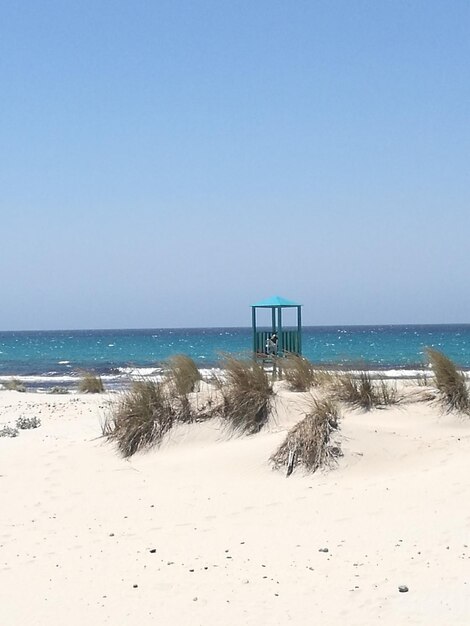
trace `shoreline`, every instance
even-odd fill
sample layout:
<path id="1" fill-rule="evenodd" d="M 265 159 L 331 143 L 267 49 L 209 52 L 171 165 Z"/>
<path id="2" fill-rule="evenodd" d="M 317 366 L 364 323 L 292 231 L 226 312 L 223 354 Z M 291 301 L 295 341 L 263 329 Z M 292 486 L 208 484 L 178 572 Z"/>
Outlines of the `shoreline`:
<path id="1" fill-rule="evenodd" d="M 24 384 L 27 390 L 45 393 L 56 387 L 60 387 L 69 391 L 76 389 L 80 380 L 81 371 L 68 374 L 60 374 L 28 375 L 24 376 L 13 373 L 0 375 L 0 391 L 2 384 L 17 380 Z M 339 366 L 333 367 L 321 366 L 321 370 L 338 374 L 345 373 L 356 375 L 366 371 L 373 379 L 402 380 L 411 380 L 424 377 L 428 378 L 432 377 L 432 372 L 429 367 L 415 368 L 403 368 L 393 367 L 380 369 L 374 366 L 361 368 L 355 367 L 348 368 Z M 98 374 L 107 389 L 117 391 L 129 387 L 134 380 L 151 379 L 159 379 L 164 369 L 160 367 L 154 368 L 138 367 L 136 368 L 124 368 L 117 374 Z M 203 379 L 209 380 L 213 375 L 222 371 L 220 367 L 212 368 L 199 368 Z M 470 378 L 470 370 L 462 369 L 466 376 Z"/>
<path id="2" fill-rule="evenodd" d="M 18 380 L 25 385 L 27 391 L 42 393 L 47 393 L 57 387 L 72 392 L 77 389 L 83 370 L 78 370 L 67 374 L 57 373 L 23 375 L 16 373 L 0 374 L 0 392 L 4 384 L 14 380 Z M 431 378 L 433 374 L 429 366 L 415 367 L 390 367 L 378 368 L 374 366 L 366 367 L 326 366 L 322 365 L 317 369 L 333 373 L 349 373 L 357 376 L 362 372 L 367 372 L 374 379 L 399 380 L 409 380 L 427 378 Z M 163 367 L 121 367 L 119 372 L 113 374 L 109 373 L 98 374 L 108 391 L 117 391 L 128 388 L 134 380 L 151 379 L 161 379 Z M 208 380 L 214 375 L 223 371 L 220 367 L 206 368 L 208 367 L 198 368 L 202 375 L 203 379 Z M 465 368 L 459 368 L 466 376 L 470 378 L 470 370 Z"/>

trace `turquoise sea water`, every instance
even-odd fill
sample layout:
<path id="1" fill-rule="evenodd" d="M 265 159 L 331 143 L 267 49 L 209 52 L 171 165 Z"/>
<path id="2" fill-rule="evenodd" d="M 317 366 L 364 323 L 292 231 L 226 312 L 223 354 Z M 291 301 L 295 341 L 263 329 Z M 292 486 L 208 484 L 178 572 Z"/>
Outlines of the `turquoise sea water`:
<path id="1" fill-rule="evenodd" d="M 69 331 L 0 332 L 0 378 L 13 375 L 29 380 L 33 386 L 42 387 L 76 379 L 81 369 L 92 369 L 111 380 L 117 380 L 131 368 L 138 368 L 141 373 L 152 372 L 171 355 L 183 353 L 193 357 L 201 368 L 217 367 L 223 354 L 230 353 L 238 356 L 249 355 L 251 348 L 251 328 L 209 328 L 203 329 L 91 330 Z M 347 327 L 303 327 L 303 354 L 313 362 L 348 368 L 366 368 L 374 370 L 406 370 L 420 368 L 425 364 L 424 351 L 426 346 L 434 347 L 444 352 L 465 369 L 470 369 L 470 324 L 462 325 L 359 326 Z"/>

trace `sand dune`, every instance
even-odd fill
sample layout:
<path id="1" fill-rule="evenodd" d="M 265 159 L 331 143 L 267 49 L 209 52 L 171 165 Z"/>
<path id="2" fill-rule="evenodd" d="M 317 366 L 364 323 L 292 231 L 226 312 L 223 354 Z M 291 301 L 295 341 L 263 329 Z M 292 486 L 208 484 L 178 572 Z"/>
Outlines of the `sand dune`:
<path id="1" fill-rule="evenodd" d="M 280 391 L 277 416 L 265 431 L 250 438 L 229 438 L 218 421 L 177 428 L 160 448 L 124 461 L 100 436 L 100 421 L 116 396 L 57 396 L 1 391 L 0 396 L 0 425 L 22 416 L 38 416 L 42 427 L 23 432 L 15 439 L 0 438 L 0 555 L 1 623 L 8 626 L 147 625 L 158 623 L 189 625 L 331 624 L 442 625 L 470 623 L 470 422 L 454 415 L 443 416 L 436 407 L 420 402 L 385 410 L 343 412 L 342 431 L 344 456 L 334 470 L 307 476 L 297 473 L 288 478 L 270 468 L 267 460 L 302 413 L 302 396 Z M 408 593 L 399 592 L 399 585 L 407 585 Z"/>

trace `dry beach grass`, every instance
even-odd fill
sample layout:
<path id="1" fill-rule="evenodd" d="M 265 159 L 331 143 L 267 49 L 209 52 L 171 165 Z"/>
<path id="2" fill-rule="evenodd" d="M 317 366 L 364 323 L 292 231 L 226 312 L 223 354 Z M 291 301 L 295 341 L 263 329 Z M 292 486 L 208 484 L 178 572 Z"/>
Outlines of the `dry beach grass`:
<path id="1" fill-rule="evenodd" d="M 272 407 L 273 387 L 268 375 L 261 364 L 252 360 L 241 360 L 227 355 L 223 364 L 224 375 L 216 381 L 223 399 L 222 410 L 222 416 L 231 432 L 233 433 L 250 435 L 259 432 L 267 422 Z"/>
<path id="2" fill-rule="evenodd" d="M 373 380 L 368 372 L 361 372 L 357 375 L 349 373 L 337 374 L 333 387 L 332 395 L 339 401 L 343 402 L 351 406 L 367 410 L 370 410 L 375 407 L 388 406 L 399 403 L 399 396 L 394 381 L 387 381 L 383 379 Z"/>
<path id="3" fill-rule="evenodd" d="M 340 418 L 338 407 L 332 400 L 326 399 L 320 400 L 312 398 L 309 413 L 289 431 L 285 440 L 270 459 L 276 469 L 286 468 L 288 476 L 298 465 L 302 466 L 309 472 L 314 472 L 321 468 L 329 467 L 342 454 L 338 442 L 332 443 L 332 435 L 338 431 Z"/>
<path id="4" fill-rule="evenodd" d="M 138 451 L 147 448 L 159 445 L 167 432 L 171 429 L 176 418 L 175 412 L 167 390 L 162 383 L 149 380 L 135 381 L 131 389 L 123 393 L 116 405 L 112 408 L 111 413 L 105 420 L 102 431 L 106 437 L 117 444 L 118 449 L 123 457 L 130 457 Z"/>
<path id="5" fill-rule="evenodd" d="M 281 371 L 282 379 L 286 381 L 290 390 L 303 392 L 308 391 L 311 387 L 320 382 L 317 371 L 312 363 L 304 357 L 292 354 L 283 359 L 279 359 L 279 367 Z"/>
<path id="6" fill-rule="evenodd" d="M 428 348 L 427 353 L 434 375 L 434 379 L 435 385 L 440 395 L 441 402 L 445 409 L 449 411 L 458 411 L 464 413 L 470 412 L 470 402 L 468 389 L 465 375 L 459 370 L 454 362 L 441 352 L 434 349 Z"/>
<path id="7" fill-rule="evenodd" d="M 104 393 L 104 386 L 101 377 L 93 372 L 89 371 L 84 371 L 81 376 L 78 387 L 79 392 L 84 393 Z"/>

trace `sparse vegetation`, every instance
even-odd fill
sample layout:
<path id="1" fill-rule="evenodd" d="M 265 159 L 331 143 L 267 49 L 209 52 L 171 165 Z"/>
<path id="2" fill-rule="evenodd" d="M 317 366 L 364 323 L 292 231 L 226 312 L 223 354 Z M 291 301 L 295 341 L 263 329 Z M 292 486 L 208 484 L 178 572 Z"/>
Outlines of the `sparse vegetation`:
<path id="1" fill-rule="evenodd" d="M 118 449 L 126 458 L 140 450 L 159 445 L 167 432 L 177 423 L 187 423 L 207 419 L 213 416 L 216 410 L 211 396 L 199 407 L 198 400 L 190 395 L 202 379 L 199 371 L 193 360 L 183 355 L 179 355 L 170 359 L 163 380 L 158 381 L 146 379 L 134 382 L 130 390 L 124 392 L 119 403 L 102 425 L 102 434 L 117 443 Z"/>
<path id="2" fill-rule="evenodd" d="M 21 430 L 32 429 L 38 428 L 41 424 L 41 420 L 36 417 L 27 418 L 29 417 L 21 417 L 16 420 L 16 427 Z"/>
<path id="3" fill-rule="evenodd" d="M 443 406 L 449 411 L 455 410 L 466 413 L 470 413 L 470 403 L 468 390 L 465 375 L 459 371 L 453 361 L 441 352 L 429 347 L 426 351 L 434 374 L 435 384 L 440 395 Z"/>
<path id="4" fill-rule="evenodd" d="M 244 434 L 254 434 L 260 431 L 268 420 L 273 392 L 272 386 L 262 365 L 254 361 L 244 361 L 228 356 L 225 359 L 223 378 L 218 381 L 220 391 L 223 397 L 222 416 L 226 421 L 230 430 L 235 433 Z"/>
<path id="5" fill-rule="evenodd" d="M 48 393 L 53 394 L 68 394 L 69 392 L 69 390 L 65 387 L 55 386 L 51 388 Z"/>
<path id="6" fill-rule="evenodd" d="M 172 427 L 177 417 L 172 405 L 167 391 L 162 383 L 147 380 L 135 382 L 130 390 L 124 393 L 113 414 L 104 424 L 102 428 L 102 433 L 111 440 L 116 442 L 119 450 L 124 457 L 129 457 L 139 450 L 160 444 L 164 436 Z"/>
<path id="7" fill-rule="evenodd" d="M 164 380 L 165 385 L 170 395 L 172 408 L 176 415 L 178 421 L 185 422 L 191 422 L 195 420 L 197 412 L 193 410 L 189 395 L 195 391 L 202 378 L 196 363 L 189 356 L 183 355 L 175 355 L 168 360 Z"/>
<path id="8" fill-rule="evenodd" d="M 16 378 L 13 378 L 9 380 L 2 383 L 5 389 L 20 392 L 26 392 L 26 387 L 24 383 L 20 380 Z"/>
<path id="9" fill-rule="evenodd" d="M 19 433 L 18 429 L 7 425 L 4 425 L 4 426 L 0 428 L 0 437 L 11 437 L 9 438 L 17 437 Z"/>
<path id="10" fill-rule="evenodd" d="M 293 354 L 282 360 L 282 376 L 287 383 L 290 390 L 300 392 L 308 391 L 312 386 L 316 385 L 318 381 L 313 364 L 307 359 L 299 355 Z"/>
<path id="11" fill-rule="evenodd" d="M 348 373 L 338 375 L 332 393 L 333 397 L 352 406 L 369 410 L 375 407 L 397 404 L 399 400 L 398 394 L 395 383 L 381 379 L 377 380 L 373 380 L 368 372 L 361 372 L 358 376 Z"/>
<path id="12" fill-rule="evenodd" d="M 84 393 L 104 393 L 104 386 L 102 380 L 100 376 L 96 375 L 92 372 L 83 372 L 78 388 L 79 392 Z"/>
<path id="13" fill-rule="evenodd" d="M 180 397 L 185 396 L 190 393 L 195 391 L 197 384 L 201 379 L 201 375 L 197 366 L 193 359 L 185 355 L 175 355 L 169 359 L 167 367 L 166 377 L 169 384 L 176 395 Z"/>
<path id="14" fill-rule="evenodd" d="M 319 400 L 312 399 L 311 412 L 290 430 L 285 440 L 275 453 L 271 456 L 270 460 L 277 469 L 285 467 L 288 475 L 298 466 L 302 466 L 309 472 L 314 472 L 320 468 L 328 466 L 335 462 L 338 457 L 342 455 L 341 449 L 338 443 L 332 443 L 332 435 L 338 431 L 340 415 L 336 403 L 330 399 Z"/>

